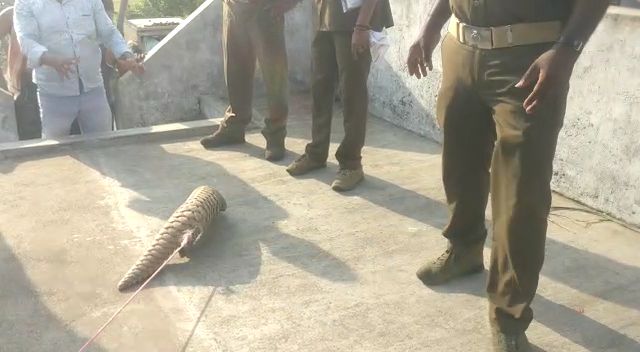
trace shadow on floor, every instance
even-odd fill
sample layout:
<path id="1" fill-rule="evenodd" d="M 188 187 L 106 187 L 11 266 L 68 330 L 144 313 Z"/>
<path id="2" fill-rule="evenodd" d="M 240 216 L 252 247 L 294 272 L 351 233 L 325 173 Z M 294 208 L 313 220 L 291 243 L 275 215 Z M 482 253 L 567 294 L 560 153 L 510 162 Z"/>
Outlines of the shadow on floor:
<path id="1" fill-rule="evenodd" d="M 351 282 L 356 280 L 358 276 L 342 261 L 312 242 L 266 227 L 254 226 L 231 219 L 224 214 L 215 220 L 199 243 L 190 253 L 190 259 L 182 262 L 169 264 L 159 276 L 160 280 L 151 282 L 149 287 L 170 286 L 210 286 L 227 289 L 220 293 L 233 293 L 233 286 L 251 283 L 258 277 L 262 264 L 263 248 L 272 255 L 294 267 L 317 277 L 336 282 Z"/>
<path id="2" fill-rule="evenodd" d="M 19 260 L 12 251 L 0 232 L 0 281 L 2 285 L 0 292 L 0 300 L 2 304 L 0 308 L 0 351 L 28 351 L 32 352 L 45 351 L 68 351 L 80 348 L 88 339 L 79 335 L 63 322 L 58 319 L 47 307 L 40 298 L 40 294 L 32 285 Z M 92 345 L 91 351 L 106 351 L 97 342 Z"/>
<path id="3" fill-rule="evenodd" d="M 432 155 L 436 155 L 441 152 L 440 147 L 437 143 L 407 130 L 403 130 L 384 120 L 376 117 L 370 116 L 370 121 L 367 133 L 364 149 L 373 148 Z M 288 132 L 287 138 L 301 139 L 305 141 L 311 141 L 311 135 L 310 118 L 306 120 L 292 122 Z M 331 136 L 331 142 L 337 144 L 341 142 L 344 134 L 342 125 L 344 120 L 341 116 L 341 111 L 337 111 L 334 115 L 333 124 L 333 130 Z M 294 151 L 300 153 L 304 152 L 304 148 Z M 304 129 L 299 127 L 304 125 Z M 329 158 L 333 158 L 332 154 Z"/>
<path id="4" fill-rule="evenodd" d="M 158 280 L 155 285 L 175 285 L 228 287 L 252 282 L 258 276 L 262 262 L 263 247 L 273 256 L 313 275 L 327 280 L 341 282 L 356 281 L 356 275 L 347 264 L 312 242 L 281 231 L 276 224 L 288 218 L 288 213 L 271 200 L 215 162 L 188 155 L 170 153 L 157 144 L 138 144 L 135 149 L 136 155 L 121 157 L 123 153 L 130 153 L 130 149 L 119 147 L 83 150 L 74 156 L 90 167 L 116 181 L 124 188 L 136 193 L 129 197 L 128 208 L 137 212 L 163 220 L 167 219 L 195 188 L 202 185 L 209 185 L 220 190 L 227 202 L 229 209 L 215 220 L 209 233 L 194 251 L 193 259 L 185 263 L 169 265 L 161 276 L 169 280 Z M 225 150 L 244 154 L 252 158 L 262 154 L 262 148 L 248 144 L 232 147 Z"/>
<path id="5" fill-rule="evenodd" d="M 640 281 L 640 269 L 632 267 L 568 245 L 548 237 L 547 242 L 547 260 L 543 269 L 542 275 L 603 300 L 622 305 L 637 310 L 640 296 L 629 293 L 638 291 L 633 289 L 633 285 L 637 286 Z M 595 320 L 576 310 L 553 301 L 545 296 L 538 294 L 533 301 L 534 317 L 536 321 L 576 344 L 590 351 L 640 351 L 640 342 L 633 339 Z M 485 288 L 487 277 L 487 270 L 483 274 L 475 275 L 445 285 L 430 288 L 437 292 L 456 294 L 463 293 L 485 298 Z M 587 279 L 587 275 L 594 279 Z"/>
<path id="6" fill-rule="evenodd" d="M 435 155 L 440 153 L 440 147 L 437 143 L 408 130 L 402 129 L 383 119 L 370 115 L 367 128 L 367 132 L 365 144 L 365 148 L 374 148 L 417 153 Z M 292 102 L 290 109 L 287 138 L 301 139 L 309 142 L 311 138 L 311 96 L 298 95 Z M 344 134 L 343 124 L 344 122 L 341 104 L 335 104 L 332 125 L 332 130 L 331 139 L 332 143 L 340 143 Z M 264 104 L 253 108 L 264 112 Z M 258 131 L 264 123 L 260 123 L 254 130 Z M 302 153 L 305 150 L 301 149 L 294 152 Z"/>
<path id="7" fill-rule="evenodd" d="M 546 254 L 547 262 L 542 271 L 543 275 L 579 291 L 609 302 L 617 304 L 640 312 L 640 267 L 624 264 L 592 252 L 579 249 L 551 238 L 547 238 Z"/>
<path id="8" fill-rule="evenodd" d="M 442 229 L 448 224 L 448 210 L 445 204 L 416 192 L 402 187 L 380 178 L 367 174 L 365 169 L 365 179 L 357 188 L 351 191 L 339 193 L 345 197 L 358 197 L 378 206 L 391 211 L 399 215 L 404 216 L 438 229 Z M 295 178 L 302 179 L 313 179 L 323 183 L 329 188 L 335 178 L 338 165 L 334 163 L 329 162 L 326 169 L 320 169 L 306 175 Z"/>
<path id="9" fill-rule="evenodd" d="M 9 174 L 13 172 L 18 165 L 18 163 L 13 160 L 9 159 L 7 160 L 0 160 L 0 174 Z"/>

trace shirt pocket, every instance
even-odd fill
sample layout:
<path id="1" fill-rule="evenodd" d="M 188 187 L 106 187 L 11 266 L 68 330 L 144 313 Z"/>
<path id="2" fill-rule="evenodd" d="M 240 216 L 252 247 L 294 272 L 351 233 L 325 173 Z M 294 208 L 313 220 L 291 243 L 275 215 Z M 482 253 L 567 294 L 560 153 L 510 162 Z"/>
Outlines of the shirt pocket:
<path id="1" fill-rule="evenodd" d="M 80 11 L 70 18 L 69 23 L 71 31 L 76 35 L 82 38 L 89 38 L 94 39 L 96 36 L 96 27 L 94 19 L 93 14 L 89 12 Z"/>

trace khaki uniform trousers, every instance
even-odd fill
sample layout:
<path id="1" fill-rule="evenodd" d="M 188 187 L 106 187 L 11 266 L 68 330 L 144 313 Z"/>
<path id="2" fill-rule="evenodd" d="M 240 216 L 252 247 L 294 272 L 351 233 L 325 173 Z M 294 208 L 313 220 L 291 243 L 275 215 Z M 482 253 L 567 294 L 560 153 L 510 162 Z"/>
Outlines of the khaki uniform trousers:
<path id="1" fill-rule="evenodd" d="M 229 105 L 221 128 L 233 128 L 243 129 L 251 122 L 253 90 L 256 62 L 260 65 L 265 85 L 268 105 L 268 115 L 265 119 L 265 126 L 263 133 L 268 140 L 284 140 L 286 133 L 286 126 L 288 111 L 288 69 L 284 29 L 284 18 L 277 19 L 264 9 L 265 2 L 254 4 L 232 0 L 223 0 L 223 36 L 224 70 L 229 99 Z"/>
<path id="2" fill-rule="evenodd" d="M 470 246 L 484 243 L 486 235 L 485 222 L 485 208 L 491 191 L 493 222 L 493 239 L 489 278 L 487 288 L 490 305 L 490 317 L 503 332 L 515 333 L 525 331 L 534 317 L 530 305 L 535 295 L 544 258 L 548 214 L 550 210 L 552 167 L 558 135 L 563 123 L 568 87 L 547 98 L 533 115 L 526 114 L 522 106 L 531 89 L 515 88 L 516 84 L 539 55 L 549 49 L 549 44 L 535 45 L 489 50 L 477 49 L 464 45 L 448 34 L 442 45 L 443 80 L 437 104 L 437 115 L 444 132 L 443 155 L 443 180 L 451 217 L 443 233 L 453 246 Z"/>
<path id="3" fill-rule="evenodd" d="M 312 93 L 313 97 L 312 118 L 312 141 L 306 146 L 306 154 L 311 158 L 318 161 L 326 161 L 329 151 L 334 99 L 338 82 L 340 86 L 342 95 L 345 135 L 336 153 L 336 157 L 342 169 L 361 169 L 361 152 L 364 145 L 368 112 L 368 93 L 367 82 L 372 60 L 370 52 L 366 51 L 355 60 L 351 50 L 352 32 L 348 31 L 317 31 L 313 43 L 313 70 Z"/>

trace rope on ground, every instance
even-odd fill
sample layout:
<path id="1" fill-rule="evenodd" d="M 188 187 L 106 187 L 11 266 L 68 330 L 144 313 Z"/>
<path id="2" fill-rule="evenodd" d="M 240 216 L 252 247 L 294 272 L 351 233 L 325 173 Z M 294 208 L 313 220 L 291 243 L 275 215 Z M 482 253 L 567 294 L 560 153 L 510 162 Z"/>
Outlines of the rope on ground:
<path id="1" fill-rule="evenodd" d="M 553 212 L 561 211 L 565 211 L 580 212 L 590 214 L 601 217 L 602 221 L 588 222 L 586 228 L 597 223 L 606 222 L 612 222 L 636 233 L 640 233 L 640 229 L 632 225 L 628 224 L 623 221 L 609 215 L 603 212 L 588 208 L 575 207 L 567 206 L 552 206 L 550 210 L 552 215 L 561 216 L 558 214 L 553 214 Z"/>
<path id="2" fill-rule="evenodd" d="M 78 352 L 84 352 L 97 338 L 106 328 L 107 326 L 111 324 L 118 314 L 122 312 L 127 305 L 143 290 L 146 286 L 184 247 L 191 241 L 192 237 L 191 232 L 187 232 L 184 236 L 180 246 L 174 251 L 171 255 L 136 291 L 111 317 L 84 345 L 80 348 Z"/>

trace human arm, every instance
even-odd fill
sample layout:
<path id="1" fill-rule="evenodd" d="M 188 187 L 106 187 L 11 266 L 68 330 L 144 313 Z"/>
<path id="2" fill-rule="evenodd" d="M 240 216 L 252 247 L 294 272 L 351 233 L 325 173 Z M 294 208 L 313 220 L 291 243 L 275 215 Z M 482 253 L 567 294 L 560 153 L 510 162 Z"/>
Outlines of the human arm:
<path id="1" fill-rule="evenodd" d="M 419 79 L 427 75 L 427 70 L 431 71 L 433 68 L 432 58 L 433 52 L 439 42 L 441 37 L 440 33 L 442 28 L 452 15 L 449 0 L 437 0 L 421 30 L 419 37 L 410 47 L 407 62 L 408 70 L 410 76 L 414 76 Z"/>
<path id="2" fill-rule="evenodd" d="M 142 64 L 136 60 L 136 56 L 130 51 L 123 36 L 117 29 L 113 22 L 106 13 L 102 0 L 93 0 L 93 13 L 97 34 L 100 42 L 112 52 L 114 57 L 117 58 L 117 64 L 118 68 L 127 71 L 131 71 L 136 74 L 141 74 L 145 71 Z"/>
<path id="3" fill-rule="evenodd" d="M 542 54 L 530 67 L 520 81 L 515 86 L 519 88 L 528 89 L 533 85 L 533 89 L 522 105 L 528 114 L 534 113 L 549 95 L 568 86 L 574 66 L 584 45 L 588 41 L 606 12 L 609 5 L 609 0 L 576 0 L 559 42 L 548 51 Z"/>
<path id="4" fill-rule="evenodd" d="M 117 58 L 118 58 L 130 52 L 122 35 L 117 29 L 113 22 L 107 13 L 101 0 L 92 0 L 92 4 L 93 16 L 96 28 L 96 32 L 100 43 L 111 50 Z"/>
<path id="5" fill-rule="evenodd" d="M 40 37 L 39 26 L 28 1 L 22 0 L 16 0 L 14 7 L 14 16 L 13 20 L 17 38 L 21 48 L 22 52 L 27 58 L 27 65 L 31 68 L 38 68 L 43 64 L 42 59 L 44 53 L 47 52 L 47 48 L 39 43 Z"/>
<path id="6" fill-rule="evenodd" d="M 31 68 L 37 68 L 43 65 L 48 66 L 56 70 L 62 78 L 68 78 L 70 73 L 77 61 L 75 58 L 67 58 L 49 53 L 47 48 L 40 43 L 40 30 L 35 16 L 28 1 L 23 0 L 19 0 L 15 2 L 13 22 L 17 38 L 23 53 L 27 59 L 27 65 Z"/>
<path id="7" fill-rule="evenodd" d="M 352 52 L 355 59 L 364 52 L 369 49 L 370 43 L 370 22 L 379 0 L 363 0 L 362 4 L 360 8 L 357 20 L 352 37 Z"/>

